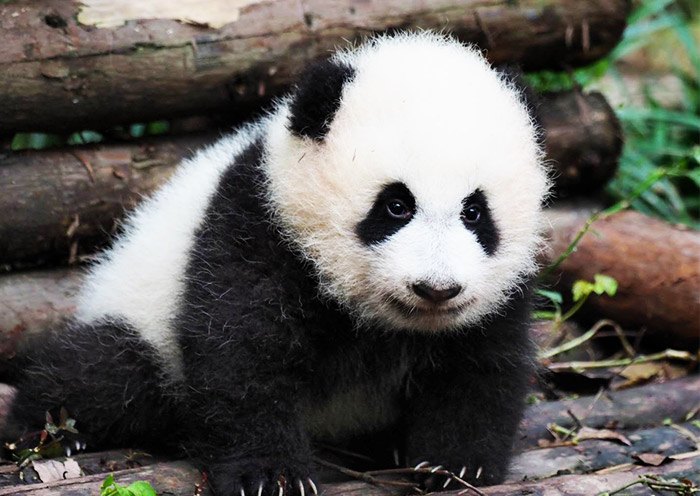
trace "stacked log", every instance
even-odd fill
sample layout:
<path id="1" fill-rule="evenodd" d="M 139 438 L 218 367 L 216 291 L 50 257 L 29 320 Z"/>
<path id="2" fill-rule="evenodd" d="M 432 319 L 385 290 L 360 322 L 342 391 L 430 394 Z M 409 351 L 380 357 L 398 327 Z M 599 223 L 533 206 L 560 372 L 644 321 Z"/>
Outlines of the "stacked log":
<path id="1" fill-rule="evenodd" d="M 595 274 L 605 274 L 615 278 L 620 285 L 614 298 L 590 298 L 581 312 L 590 319 L 609 318 L 629 329 L 645 328 L 645 339 L 666 345 L 695 350 L 700 342 L 700 233 L 686 228 L 675 226 L 633 211 L 622 211 L 596 221 L 591 228 L 596 232 L 584 235 L 573 254 L 562 263 L 557 274 L 560 288 L 569 288 L 577 279 L 592 280 Z M 591 212 L 583 209 L 576 211 L 566 210 L 564 214 L 555 212 L 550 215 L 552 222 L 550 249 L 552 254 L 563 253 L 587 222 Z"/>
<path id="2" fill-rule="evenodd" d="M 4 214 L 0 219 L 0 264 L 12 268 L 34 265 L 65 263 L 104 245 L 117 229 L 117 223 L 124 213 L 168 178 L 181 159 L 206 144 L 213 142 L 220 134 L 214 131 L 208 133 L 143 140 L 136 143 L 124 143 L 77 147 L 66 149 L 12 153 L 0 158 L 0 209 Z M 580 184 L 603 183 L 615 171 L 620 149 L 616 117 L 600 94 L 581 95 L 575 91 L 543 97 L 538 112 L 547 135 L 548 159 L 555 164 L 565 164 L 557 174 L 566 190 L 575 189 L 576 177 L 589 178 Z"/>
<path id="3" fill-rule="evenodd" d="M 0 264 L 14 268 L 31 265 L 65 263 L 102 245 L 118 230 L 118 222 L 124 214 L 169 177 L 178 163 L 195 150 L 215 140 L 218 134 L 211 132 L 206 134 L 143 140 L 136 143 L 123 143 L 52 150 L 9 153 L 0 159 L 0 211 L 4 212 L 0 220 Z"/>
<path id="4" fill-rule="evenodd" d="M 99 29 L 78 23 L 78 0 L 16 0 L 0 9 L 3 42 L 0 46 L 0 102 L 0 135 L 20 131 L 60 131 L 102 128 L 114 125 L 226 109 L 240 113 L 259 104 L 261 97 L 270 97 L 286 89 L 300 68 L 309 61 L 326 56 L 335 47 L 378 31 L 413 28 L 444 30 L 481 47 L 493 63 L 518 62 L 527 70 L 558 69 L 587 64 L 608 53 L 620 38 L 630 6 L 630 0 L 523 0 L 518 2 L 457 0 L 372 2 L 307 0 L 280 0 L 250 3 L 239 11 L 239 19 L 217 29 L 165 20 L 136 20 L 119 27 Z"/>

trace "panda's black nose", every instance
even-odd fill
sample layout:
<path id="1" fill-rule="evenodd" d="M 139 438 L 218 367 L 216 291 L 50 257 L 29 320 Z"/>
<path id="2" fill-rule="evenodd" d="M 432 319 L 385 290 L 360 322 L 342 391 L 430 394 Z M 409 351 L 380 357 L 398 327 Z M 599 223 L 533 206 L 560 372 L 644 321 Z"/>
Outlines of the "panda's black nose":
<path id="1" fill-rule="evenodd" d="M 456 285 L 443 289 L 437 289 L 425 283 L 420 283 L 412 284 L 412 288 L 415 294 L 424 299 L 436 303 L 441 303 L 457 296 L 461 292 L 462 288 L 460 285 Z"/>

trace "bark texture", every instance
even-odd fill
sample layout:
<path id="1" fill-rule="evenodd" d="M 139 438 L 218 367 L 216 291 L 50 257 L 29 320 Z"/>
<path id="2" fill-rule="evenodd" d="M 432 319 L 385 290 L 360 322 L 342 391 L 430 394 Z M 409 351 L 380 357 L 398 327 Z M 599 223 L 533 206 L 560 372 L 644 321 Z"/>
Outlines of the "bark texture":
<path id="1" fill-rule="evenodd" d="M 595 192 L 611 179 L 616 171 L 623 142 L 621 129 L 613 111 L 602 94 L 596 92 L 584 95 L 578 92 L 562 92 L 557 94 L 549 94 L 538 109 L 538 116 L 544 131 L 547 157 L 551 160 L 554 169 L 555 189 L 558 198 L 569 196 L 573 193 L 582 194 Z"/>
<path id="2" fill-rule="evenodd" d="M 667 457 L 697 450 L 696 443 L 691 436 L 700 436 L 700 428 L 688 423 L 677 428 L 665 426 L 642 430 L 633 433 L 622 432 L 632 444 L 628 446 L 619 441 L 605 440 L 584 440 L 575 445 L 536 449 L 514 456 L 506 482 L 515 482 L 526 480 L 536 480 L 568 474 L 584 474 L 615 466 L 635 462 L 633 455 L 655 454 Z"/>
<path id="3" fill-rule="evenodd" d="M 519 430 L 515 445 L 516 452 L 537 446 L 540 439 L 553 440 L 546 426 L 552 423 L 571 429 L 577 427 L 569 411 L 588 427 L 599 429 L 612 426 L 619 429 L 633 430 L 657 425 L 667 418 L 675 422 L 682 422 L 687 414 L 697 407 L 700 396 L 700 376 L 692 375 L 687 377 L 659 384 L 652 384 L 603 394 L 599 397 L 589 396 L 574 399 L 542 403 L 528 408 Z"/>
<path id="4" fill-rule="evenodd" d="M 194 150 L 214 140 L 217 134 L 141 141 L 137 144 L 115 144 L 57 150 L 8 153 L 0 157 L 0 211 L 4 212 L 0 219 L 0 263 L 12 267 L 74 261 L 82 254 L 94 252 L 95 248 L 104 244 L 116 231 L 123 214 L 168 178 L 181 158 L 192 154 Z"/>
<path id="5" fill-rule="evenodd" d="M 50 271 L 41 271 L 21 272 L 0 276 L 0 342 L 0 356 L 7 358 L 14 356 L 19 342 L 25 333 L 42 332 L 57 324 L 59 320 L 69 317 L 75 310 L 74 297 L 78 291 L 82 272 L 75 270 L 59 269 Z"/>
<path id="6" fill-rule="evenodd" d="M 334 47 L 376 32 L 413 28 L 445 30 L 465 41 L 477 43 L 494 63 L 517 62 L 528 70 L 548 68 L 553 69 L 587 64 L 606 54 L 619 41 L 630 6 L 630 0 L 463 0 L 364 2 L 353 0 L 278 0 L 255 3 L 241 9 L 239 19 L 218 29 L 184 24 L 170 20 L 139 20 L 114 28 L 99 28 L 79 24 L 77 0 L 16 0 L 0 7 L 0 26 L 3 42 L 0 46 L 0 102 L 0 135 L 20 131 L 62 131 L 103 128 L 113 125 L 226 109 L 237 113 L 285 90 L 301 67 L 311 60 L 326 56 Z"/>
<path id="7" fill-rule="evenodd" d="M 169 177 L 177 163 L 202 145 L 212 142 L 219 136 L 218 132 L 211 131 L 204 134 L 146 140 L 135 143 L 109 144 L 48 151 L 29 151 L 0 154 L 0 211 L 5 213 L 0 218 L 0 263 L 12 268 L 67 262 L 83 254 L 90 253 L 106 243 L 125 211 Z M 572 92 L 543 96 L 538 111 L 547 134 L 548 159 L 555 165 L 557 185 L 567 191 L 601 186 L 615 172 L 619 151 L 618 124 L 614 113 L 598 93 L 584 95 Z"/>
<path id="8" fill-rule="evenodd" d="M 604 274 L 615 278 L 619 284 L 617 293 L 613 298 L 603 296 L 589 298 L 580 313 L 592 319 L 609 318 L 629 329 L 646 328 L 645 339 L 660 342 L 666 346 L 686 347 L 696 351 L 700 334 L 700 232 L 677 227 L 634 211 L 623 211 L 594 222 L 592 228 L 597 234 L 590 232 L 583 237 L 576 251 L 560 265 L 561 287 L 570 287 L 576 279 L 593 280 L 594 274 Z M 587 215 L 560 216 L 552 231 L 551 252 L 555 254 L 562 253 L 574 239 L 587 220 Z"/>

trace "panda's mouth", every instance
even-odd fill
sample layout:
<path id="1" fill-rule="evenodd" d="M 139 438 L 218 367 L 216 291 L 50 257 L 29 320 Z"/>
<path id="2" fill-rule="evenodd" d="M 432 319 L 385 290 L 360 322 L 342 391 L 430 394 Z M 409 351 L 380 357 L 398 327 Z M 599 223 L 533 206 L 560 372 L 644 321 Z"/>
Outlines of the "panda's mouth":
<path id="1" fill-rule="evenodd" d="M 471 301 L 470 299 L 458 305 L 452 306 L 436 305 L 432 305 L 429 307 L 420 306 L 409 304 L 393 296 L 389 296 L 387 300 L 391 306 L 392 306 L 407 318 L 426 317 L 432 317 L 437 316 L 441 317 L 448 316 L 455 316 L 460 314 L 464 311 Z"/>

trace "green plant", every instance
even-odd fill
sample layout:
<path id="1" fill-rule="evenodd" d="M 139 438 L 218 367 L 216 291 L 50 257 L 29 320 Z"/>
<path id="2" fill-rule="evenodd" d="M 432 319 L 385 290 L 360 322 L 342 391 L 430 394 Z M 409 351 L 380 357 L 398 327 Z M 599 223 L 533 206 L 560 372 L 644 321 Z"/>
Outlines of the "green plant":
<path id="1" fill-rule="evenodd" d="M 651 47 L 657 40 L 670 38 L 680 55 L 669 53 L 666 58 L 671 61 L 671 72 L 683 94 L 682 103 L 677 107 L 669 108 L 654 98 L 649 83 L 644 83 L 642 103 L 634 106 L 618 108 L 616 112 L 624 130 L 625 142 L 618 172 L 605 190 L 615 200 L 629 198 L 640 184 L 661 168 L 668 172 L 658 176 L 653 184 L 628 202 L 631 207 L 646 214 L 658 217 L 673 223 L 681 223 L 697 229 L 700 225 L 700 52 L 693 29 L 699 29 L 696 7 L 690 2 L 679 0 L 646 0 L 637 2 L 637 6 L 630 16 L 622 40 L 609 55 L 591 66 L 567 72 L 542 72 L 528 75 L 526 79 L 538 91 L 554 91 L 588 87 L 606 74 L 613 79 L 622 94 L 630 95 L 630 89 L 619 68 L 623 58 L 637 51 Z"/>
<path id="2" fill-rule="evenodd" d="M 577 280 L 572 287 L 572 298 L 575 304 L 567 311 L 562 313 L 563 296 L 558 292 L 540 289 L 534 290 L 537 294 L 548 299 L 554 308 L 554 311 L 539 311 L 533 312 L 533 317 L 540 319 L 554 320 L 555 327 L 572 317 L 583 305 L 592 293 L 599 295 L 607 294 L 609 296 L 614 296 L 617 290 L 618 284 L 614 278 L 600 274 L 595 274 L 593 282 L 582 280 Z"/>
<path id="3" fill-rule="evenodd" d="M 75 427 L 76 421 L 68 416 L 68 412 L 65 408 L 61 408 L 60 413 L 59 423 L 56 424 L 51 414 L 46 411 L 46 423 L 44 429 L 40 431 L 28 433 L 18 440 L 12 443 L 6 443 L 5 446 L 10 452 L 13 458 L 20 467 L 24 466 L 35 460 L 59 457 L 66 454 L 66 449 L 63 445 L 64 433 L 79 434 Z"/>
<path id="4" fill-rule="evenodd" d="M 119 486 L 114 480 L 113 474 L 109 474 L 100 489 L 100 496 L 158 496 L 151 484 L 145 481 L 137 481 L 127 486 Z"/>

